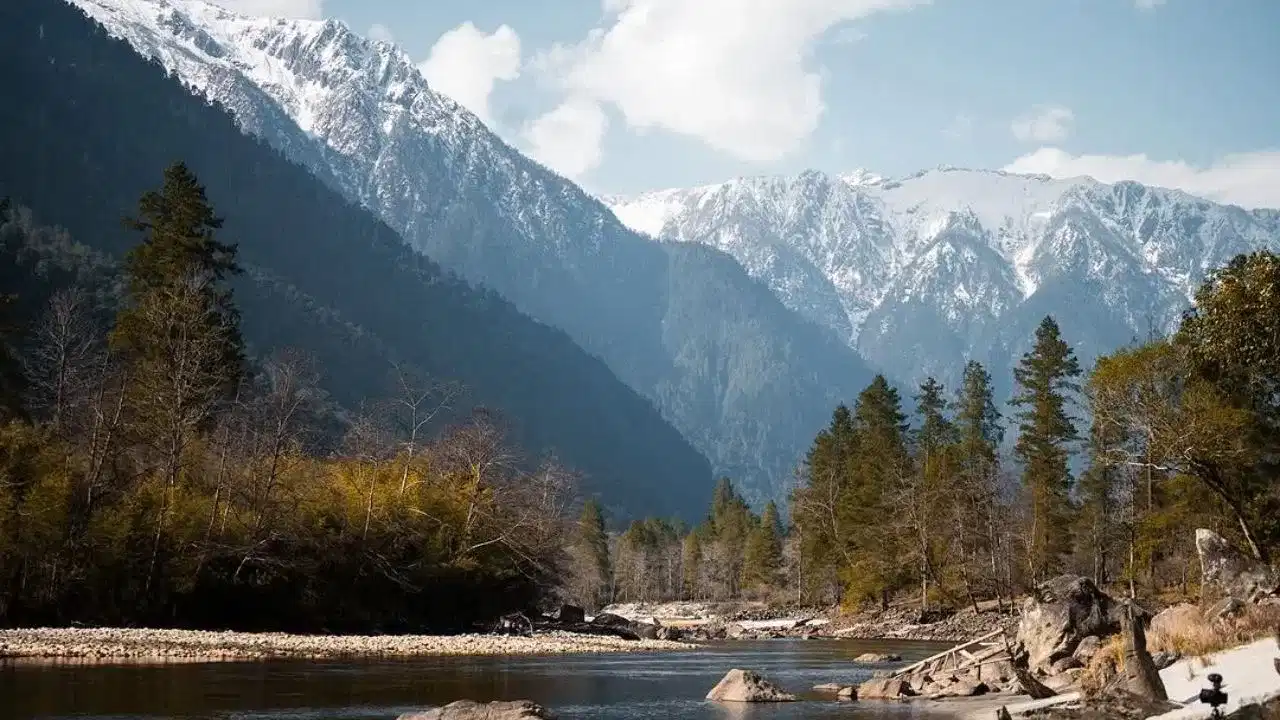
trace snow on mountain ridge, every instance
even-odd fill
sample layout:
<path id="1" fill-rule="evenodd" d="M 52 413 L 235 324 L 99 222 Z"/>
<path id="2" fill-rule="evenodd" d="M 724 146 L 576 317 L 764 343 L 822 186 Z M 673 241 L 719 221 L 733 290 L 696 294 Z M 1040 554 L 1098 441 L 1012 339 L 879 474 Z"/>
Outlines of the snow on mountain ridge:
<path id="1" fill-rule="evenodd" d="M 684 190 L 665 190 L 610 204 L 624 223 L 636 222 L 641 207 L 646 231 L 670 239 L 708 243 L 735 256 L 751 274 L 766 282 L 790 308 L 831 329 L 872 360 L 893 354 L 872 344 L 892 341 L 893 324 L 926 310 L 939 322 L 985 327 L 1042 303 L 1033 299 L 1050 287 L 1055 294 L 1084 293 L 1108 319 L 1137 331 L 1169 330 L 1205 275 L 1241 251 L 1280 247 L 1280 224 L 1272 213 L 1216 204 L 1181 191 L 1155 188 L 1132 182 L 1105 184 L 1088 177 L 1057 179 L 1046 176 L 943 167 L 922 171 L 901 179 L 848 180 L 809 170 L 793 176 L 738 178 L 722 184 Z M 809 269 L 829 279 L 844 315 L 833 319 L 829 306 L 789 279 L 807 271 L 793 267 L 785 278 L 760 259 L 760 245 L 774 254 L 792 252 L 806 259 Z M 967 358 L 987 338 L 976 330 L 956 338 Z M 854 178 L 876 177 L 859 170 Z"/>

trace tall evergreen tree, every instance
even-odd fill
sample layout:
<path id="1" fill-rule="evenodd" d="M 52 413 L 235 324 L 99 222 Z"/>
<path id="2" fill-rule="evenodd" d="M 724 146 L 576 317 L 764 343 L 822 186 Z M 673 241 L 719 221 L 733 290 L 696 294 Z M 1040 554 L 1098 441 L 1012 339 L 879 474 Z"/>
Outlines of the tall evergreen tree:
<path id="1" fill-rule="evenodd" d="M 899 540 L 890 524 L 885 522 L 891 515 L 891 497 L 910 477 L 912 470 L 907 444 L 908 427 L 898 391 L 890 385 L 883 375 L 877 375 L 869 386 L 860 393 L 854 411 L 855 443 L 847 502 L 851 503 L 851 516 L 845 519 L 858 554 L 854 566 L 847 569 L 845 581 L 853 599 L 877 598 L 885 608 L 890 596 L 903 582 L 903 569 L 897 559 Z"/>
<path id="2" fill-rule="evenodd" d="M 145 193 L 139 201 L 139 216 L 125 222 L 143 234 L 143 241 L 126 256 L 125 269 L 128 282 L 128 301 L 118 313 L 110 342 L 121 352 L 129 368 L 128 404 L 137 443 L 150 450 L 152 469 L 160 477 L 145 595 L 155 578 L 163 538 L 191 446 L 214 417 L 219 403 L 226 399 L 242 378 L 244 364 L 238 317 L 225 279 L 240 270 L 235 261 L 235 246 L 219 242 L 213 234 L 221 225 L 197 180 L 183 163 L 166 168 L 161 189 Z"/>
<path id="3" fill-rule="evenodd" d="M 760 520 L 751 530 L 747 542 L 744 561 L 745 583 L 749 588 L 767 589 L 775 586 L 779 579 L 779 574 L 782 564 L 782 534 L 778 510 L 774 502 L 770 501 L 766 506 Z"/>
<path id="4" fill-rule="evenodd" d="M 593 497 L 584 503 L 576 528 L 577 536 L 574 549 L 578 566 L 578 575 L 582 578 L 583 586 L 580 590 L 581 599 L 593 608 L 601 607 L 610 601 L 609 587 L 613 572 L 604 515 L 601 506 Z"/>
<path id="5" fill-rule="evenodd" d="M 893 513 L 903 532 L 902 540 L 914 556 L 921 590 L 921 612 L 927 612 L 930 582 L 937 584 L 946 544 L 946 536 L 939 532 L 947 486 L 951 481 L 954 450 L 954 426 L 946 415 L 947 404 L 943 386 L 930 376 L 922 383 L 916 396 L 916 413 L 920 423 L 914 434 L 915 470 L 896 491 Z"/>
<path id="6" fill-rule="evenodd" d="M 139 199 L 139 216 L 125 219 L 126 226 L 143 234 L 143 241 L 126 254 L 125 267 L 131 303 L 118 314 L 112 337 L 113 344 L 130 354 L 145 356 L 154 350 L 153 327 L 147 322 L 144 311 L 147 301 L 162 295 L 173 296 L 174 287 L 185 285 L 196 288 L 205 334 L 216 334 L 217 367 L 207 369 L 223 376 L 228 387 L 240 380 L 243 370 L 243 344 L 240 335 L 238 314 L 225 281 L 242 270 L 236 262 L 236 246 L 218 240 L 214 233 L 222 227 L 223 220 L 216 216 L 203 187 L 184 163 L 178 162 L 165 169 L 161 189 L 148 191 Z"/>
<path id="7" fill-rule="evenodd" d="M 1076 380 L 1081 371 L 1073 351 L 1062 338 L 1057 323 L 1047 316 L 1036 329 L 1034 348 L 1023 357 L 1014 374 L 1019 389 L 1010 403 L 1018 408 L 1019 434 L 1014 453 L 1022 467 L 1022 477 L 1028 504 L 1028 526 L 1025 533 L 1027 570 L 1031 582 L 1035 583 L 1063 569 L 1063 561 L 1071 546 L 1070 532 L 1071 512 L 1070 498 L 1071 478 L 1069 466 L 1070 445 L 1077 440 L 1077 431 L 1068 407 L 1080 389 Z"/>
<path id="8" fill-rule="evenodd" d="M 966 365 L 954 406 L 956 481 L 951 493 L 951 522 L 960 556 L 958 567 L 971 602 L 976 606 L 978 590 L 982 589 L 995 595 L 998 603 L 1002 602 L 1003 526 L 1005 519 L 1001 514 L 998 501 L 999 446 L 1003 439 L 1002 419 L 994 398 L 990 375 L 979 362 L 970 360 Z"/>

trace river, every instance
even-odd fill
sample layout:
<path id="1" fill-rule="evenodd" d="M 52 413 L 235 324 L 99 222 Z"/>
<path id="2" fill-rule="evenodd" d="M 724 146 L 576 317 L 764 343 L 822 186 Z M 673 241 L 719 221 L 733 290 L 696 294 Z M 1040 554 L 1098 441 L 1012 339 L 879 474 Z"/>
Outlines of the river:
<path id="1" fill-rule="evenodd" d="M 59 663 L 13 663 L 0 665 L 0 720 L 50 719 L 123 720 L 171 718 L 233 720 L 390 720 L 404 712 L 464 698 L 477 700 L 528 699 L 544 704 L 564 720 L 691 720 L 741 718 L 780 720 L 843 718 L 944 718 L 917 705 L 873 702 L 841 703 L 804 692 L 802 702 L 773 705 L 731 706 L 706 702 L 703 696 L 732 667 L 753 668 L 789 691 L 799 692 L 823 682 L 857 683 L 871 675 L 871 670 L 848 661 L 863 652 L 895 652 L 906 660 L 921 659 L 946 646 L 933 643 L 898 641 L 773 640 L 718 643 L 690 652 L 540 657 L 439 658 L 398 661 L 331 662 L 303 661 L 235 662 L 152 665 L 102 665 Z"/>

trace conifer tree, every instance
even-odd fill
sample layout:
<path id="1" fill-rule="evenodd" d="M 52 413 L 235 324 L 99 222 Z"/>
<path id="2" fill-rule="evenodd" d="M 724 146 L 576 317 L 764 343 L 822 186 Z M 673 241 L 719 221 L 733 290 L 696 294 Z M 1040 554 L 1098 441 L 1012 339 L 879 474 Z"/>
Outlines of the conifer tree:
<path id="1" fill-rule="evenodd" d="M 1022 478 L 1028 505 L 1027 527 L 1025 533 L 1027 570 L 1031 582 L 1036 583 L 1063 569 L 1063 561 L 1070 548 L 1071 506 L 1069 496 L 1071 481 L 1069 465 L 1070 445 L 1077 440 L 1077 431 L 1068 407 L 1080 389 L 1076 380 L 1081 372 L 1073 351 L 1062 338 L 1057 323 L 1047 316 L 1036 330 L 1034 348 L 1023 356 L 1014 374 L 1018 389 L 1011 403 L 1018 408 L 1019 434 L 1014 453 L 1022 467 Z"/>
<path id="2" fill-rule="evenodd" d="M 976 608 L 978 584 L 984 585 L 1002 604 L 1001 573 L 1004 558 L 1001 527 L 1004 521 L 998 503 L 999 446 L 1003 439 L 1002 419 L 994 399 L 990 375 L 979 362 L 970 360 L 965 366 L 962 383 L 954 405 L 956 481 L 951 494 L 951 520 L 960 557 L 958 565 L 967 594 Z"/>
<path id="3" fill-rule="evenodd" d="M 578 575 L 583 583 L 580 593 L 583 601 L 593 608 L 597 608 L 607 604 L 611 599 L 608 591 L 613 572 L 603 510 L 595 498 L 590 498 L 584 504 L 578 520 L 577 529 L 577 536 L 574 548 L 578 565 Z"/>
<path id="4" fill-rule="evenodd" d="M 782 551 L 781 530 L 778 510 L 774 502 L 770 501 L 766 506 L 760 520 L 751 530 L 747 542 L 744 564 L 746 586 L 756 588 L 772 588 L 777 582 L 782 563 Z"/>
<path id="5" fill-rule="evenodd" d="M 903 569 L 897 558 L 900 543 L 890 523 L 892 494 L 908 481 L 912 468 L 907 446 L 907 426 L 898 391 L 890 385 L 883 375 L 877 375 L 869 386 L 860 393 L 853 413 L 855 440 L 849 490 L 846 502 L 850 503 L 850 512 L 845 521 L 858 553 L 854 566 L 847 569 L 845 581 L 853 599 L 879 598 L 882 607 L 887 607 L 890 595 L 903 581 Z"/>
<path id="6" fill-rule="evenodd" d="M 184 164 L 178 162 L 165 170 L 161 189 L 144 193 L 139 202 L 139 217 L 125 220 L 127 225 L 143 234 L 143 241 L 128 254 L 125 261 L 129 300 L 118 313 L 110 341 L 126 360 L 129 378 L 128 403 L 136 441 L 149 450 L 161 484 L 146 585 L 148 591 L 155 574 L 161 541 L 190 446 L 213 419 L 218 405 L 242 379 L 244 362 L 237 314 L 226 277 L 240 271 L 235 261 L 235 247 L 214 238 L 221 225 L 196 178 Z"/>
<path id="7" fill-rule="evenodd" d="M 921 613 L 927 612 L 930 582 L 937 582 L 946 537 L 940 532 L 946 486 L 951 482 L 954 427 L 945 414 L 947 406 L 943 386 L 930 376 L 922 383 L 916 396 L 916 414 L 920 420 L 920 425 L 914 434 L 915 457 L 914 470 L 901 486 L 894 488 L 894 515 L 902 531 L 904 543 L 914 557 L 921 589 Z"/>

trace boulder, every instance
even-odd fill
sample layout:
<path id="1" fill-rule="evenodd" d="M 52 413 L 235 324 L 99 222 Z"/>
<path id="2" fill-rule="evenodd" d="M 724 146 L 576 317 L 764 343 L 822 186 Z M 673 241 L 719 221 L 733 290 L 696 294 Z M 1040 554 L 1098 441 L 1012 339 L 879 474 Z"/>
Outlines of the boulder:
<path id="1" fill-rule="evenodd" d="M 632 635 L 637 639 L 657 639 L 658 626 L 654 624 L 635 621 L 610 613 L 601 613 L 593 618 L 590 624 L 599 627 L 608 628 L 615 631 Z"/>
<path id="2" fill-rule="evenodd" d="M 419 712 L 401 714 L 397 720 L 554 720 L 555 716 L 544 708 L 530 701 L 520 701 L 479 703 L 468 700 L 460 700 L 441 707 Z"/>
<path id="3" fill-rule="evenodd" d="M 902 661 L 901 655 L 886 653 L 878 653 L 868 652 L 860 655 L 854 658 L 852 662 L 863 664 L 878 664 Z"/>
<path id="4" fill-rule="evenodd" d="M 1061 674 L 1069 670 L 1077 669 L 1083 667 L 1083 663 L 1073 655 L 1059 659 L 1052 664 L 1048 674 L 1052 676 Z"/>
<path id="5" fill-rule="evenodd" d="M 1242 613 L 1246 606 L 1245 602 L 1238 598 L 1231 596 L 1226 596 L 1214 603 L 1204 611 L 1204 619 L 1211 623 L 1220 620 L 1234 617 Z"/>
<path id="6" fill-rule="evenodd" d="M 1027 654 L 1028 667 L 1032 672 L 1049 673 L 1054 663 L 1064 658 L 1071 657 L 1085 637 L 1106 637 L 1119 631 L 1119 621 L 1114 600 L 1097 588 L 1090 579 L 1078 576 L 1064 575 L 1042 583 L 1024 603 L 1017 631 L 1016 647 Z"/>
<path id="7" fill-rule="evenodd" d="M 859 699 L 896 699 L 913 696 L 915 693 L 907 682 L 894 678 L 873 678 L 862 683 L 856 690 Z"/>
<path id="8" fill-rule="evenodd" d="M 1275 594 L 1280 587 L 1280 578 L 1272 568 L 1234 548 L 1220 535 L 1209 529 L 1196 529 L 1196 545 L 1200 560 L 1203 580 L 1202 589 L 1221 595 L 1234 597 L 1246 602 L 1254 602 L 1268 595 Z"/>
<path id="9" fill-rule="evenodd" d="M 935 698 L 956 697 L 971 697 L 986 694 L 989 690 L 988 686 L 984 683 L 970 680 L 959 680 L 959 681 L 949 684 L 931 696 Z"/>
<path id="10" fill-rule="evenodd" d="M 854 701 L 858 700 L 858 688 L 851 686 L 847 686 L 840 689 L 837 694 L 837 698 L 842 701 Z"/>
<path id="11" fill-rule="evenodd" d="M 722 702 L 789 702 L 797 699 L 794 695 L 784 692 L 754 671 L 738 669 L 732 669 L 726 675 L 707 695 L 705 699 Z"/>
<path id="12" fill-rule="evenodd" d="M 844 686 L 837 683 L 823 683 L 825 684 L 816 685 L 811 689 L 816 692 L 827 693 L 838 693 Z"/>
<path id="13" fill-rule="evenodd" d="M 1074 652 L 1072 657 L 1079 663 L 1079 666 L 1087 666 L 1092 659 L 1101 648 L 1101 639 L 1095 636 L 1089 636 L 1082 639 Z"/>
<path id="14" fill-rule="evenodd" d="M 1182 629 L 1201 625 L 1201 611 L 1196 605 L 1189 603 L 1179 603 L 1163 610 L 1154 616 L 1149 624 L 1149 633 L 1169 636 L 1176 635 Z"/>
<path id="15" fill-rule="evenodd" d="M 677 641 L 681 639 L 683 634 L 680 628 L 671 626 L 659 625 L 656 631 L 656 638 L 660 640 Z"/>
<path id="16" fill-rule="evenodd" d="M 1152 663 L 1158 671 L 1169 667 L 1181 659 L 1181 654 L 1173 651 L 1160 651 L 1152 654 Z"/>
<path id="17" fill-rule="evenodd" d="M 583 608 L 569 604 L 562 604 L 556 618 L 562 622 L 580 623 L 585 622 L 585 612 Z"/>

